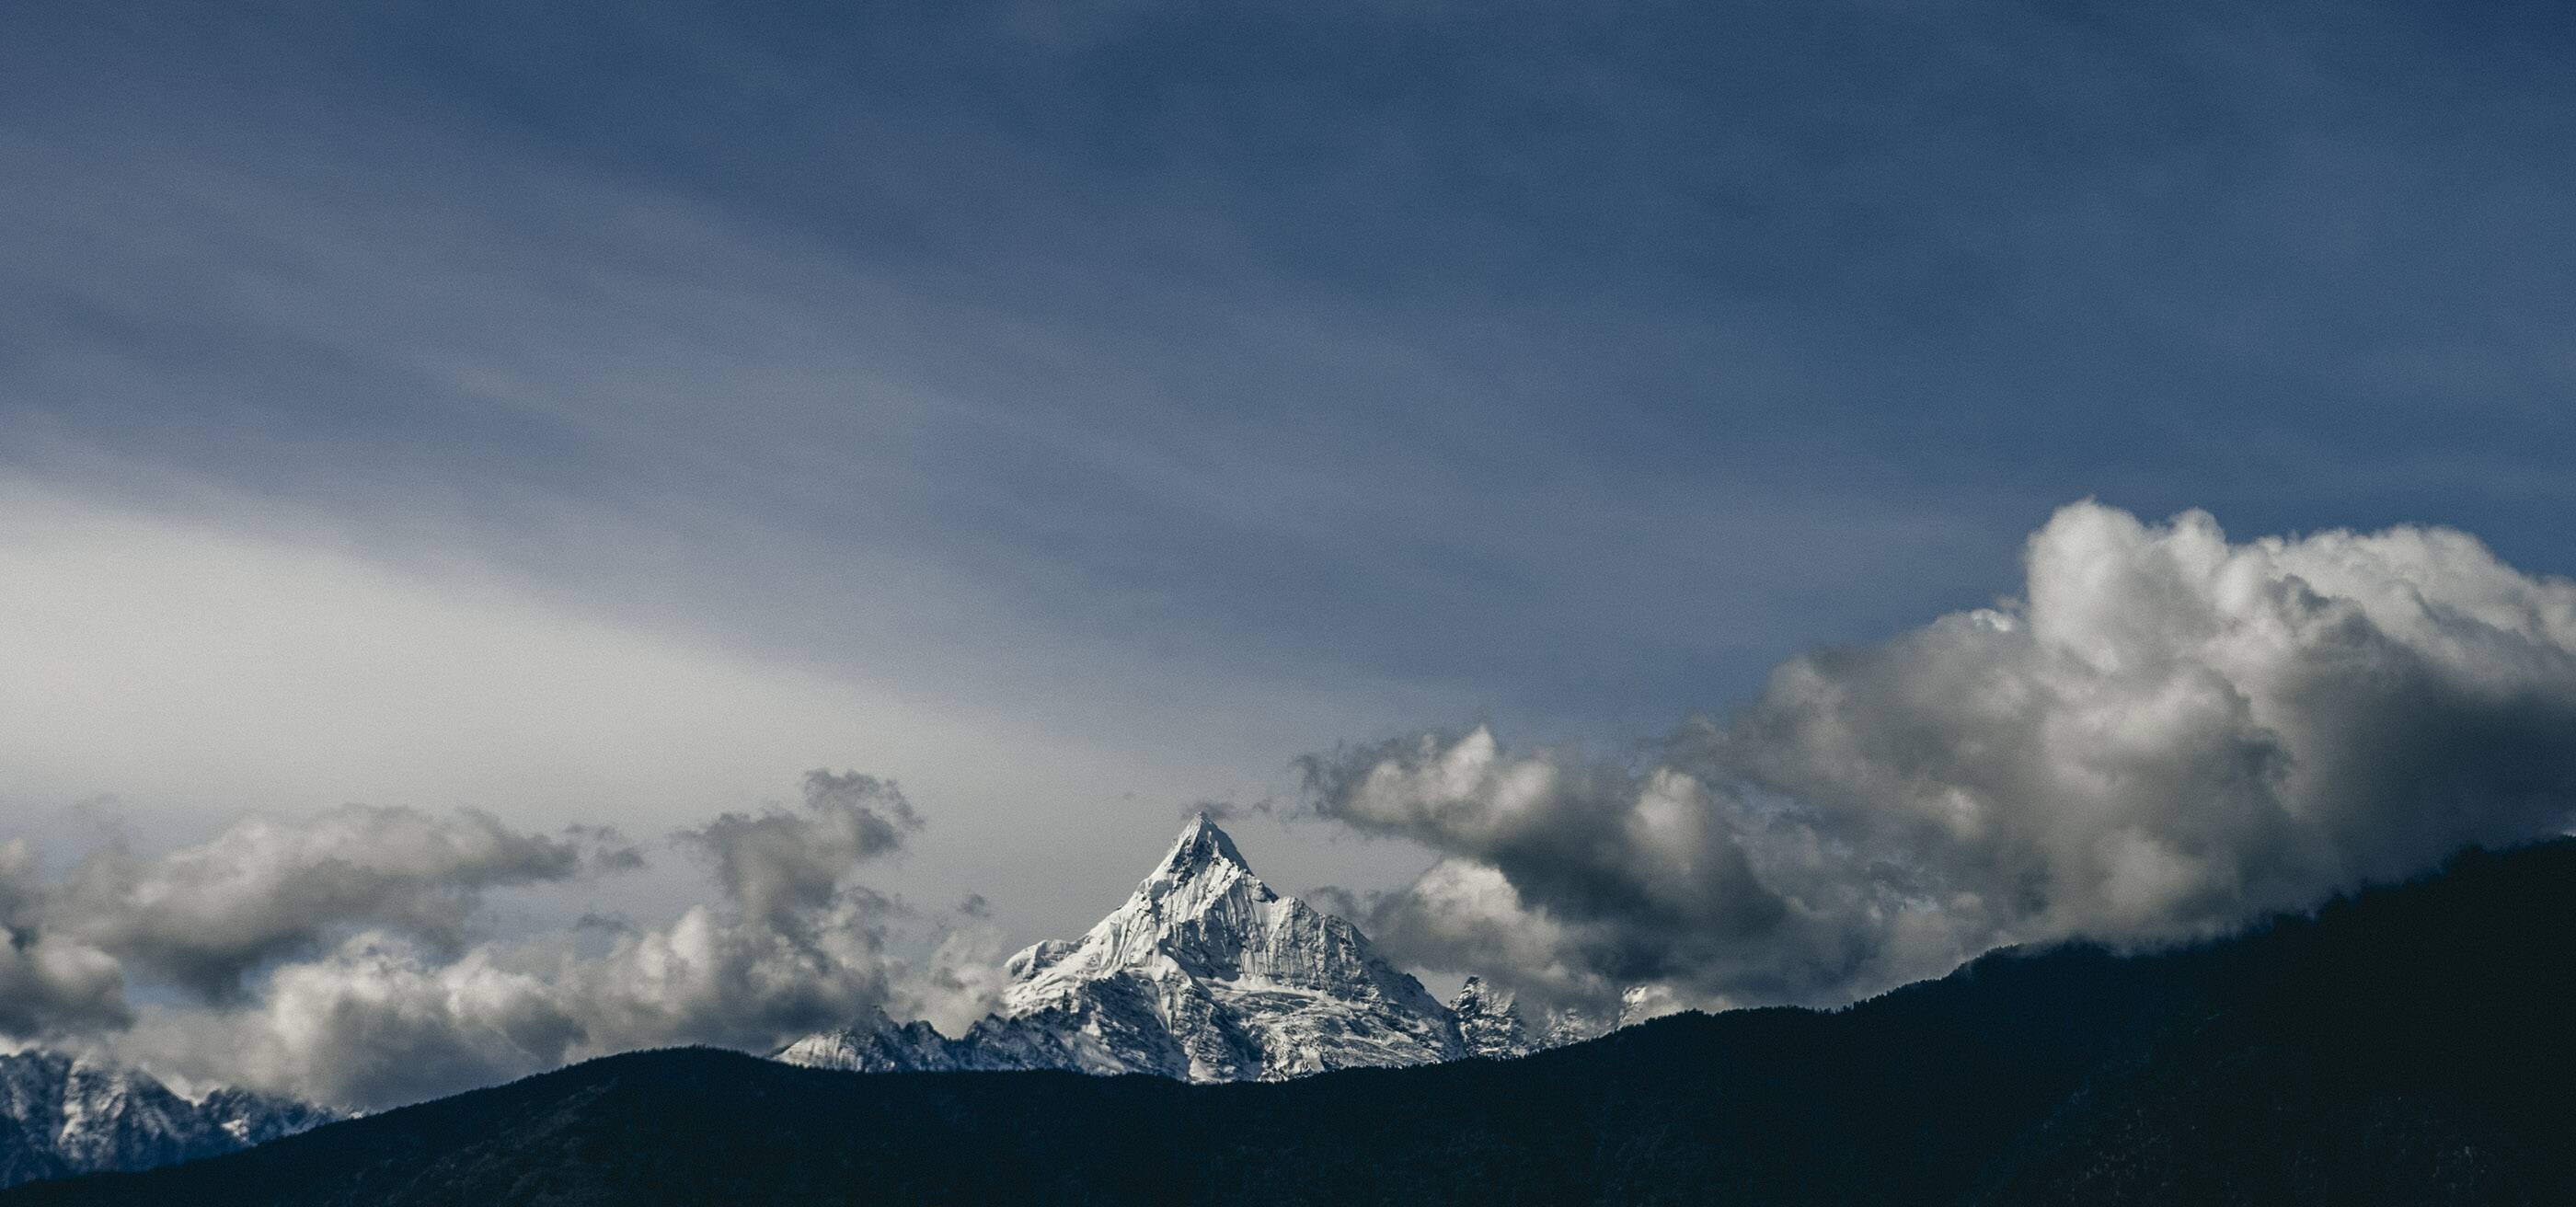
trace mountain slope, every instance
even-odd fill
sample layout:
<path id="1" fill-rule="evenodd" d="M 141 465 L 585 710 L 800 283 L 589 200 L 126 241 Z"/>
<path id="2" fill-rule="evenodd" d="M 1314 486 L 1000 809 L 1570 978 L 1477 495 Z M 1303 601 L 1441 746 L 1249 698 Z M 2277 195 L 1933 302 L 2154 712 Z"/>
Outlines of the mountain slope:
<path id="1" fill-rule="evenodd" d="M 2576 1201 L 2576 1047 L 2564 1022 L 2564 969 L 2576 950 L 2576 843 L 2560 842 L 2503 856 L 2468 856 L 2433 881 L 2373 893 L 2257 935 L 2185 951 L 2125 958 L 2087 947 L 1987 956 L 1951 975 L 1833 1013 L 1778 1009 L 1667 1018 L 1527 1059 L 1332 1073 L 1273 1084 L 1189 1085 L 1159 1078 L 1027 1073 L 851 1076 L 704 1050 L 631 1054 L 315 1132 L 186 1167 L 43 1184 L 0 1195 L 0 1207 L 49 1203 L 489 1203 L 1003 1201 L 2018 1203 L 2540 1203 Z"/>
<path id="2" fill-rule="evenodd" d="M 2069 1101 L 2016 1149 L 1992 1203 L 2576 1203 L 2576 1035 L 2568 1011 L 2576 962 L 2576 846 L 2564 840 L 2502 856 L 2470 854 L 2434 883 L 2362 896 L 2211 955 L 2212 991 L 2199 1009 L 2161 1029 L 2139 1057 L 2097 1070 L 2087 1094 Z"/>
<path id="3" fill-rule="evenodd" d="M 1278 1079 L 1341 1068 L 1402 1066 L 1452 1059 L 1468 1054 L 1451 1013 L 1413 979 L 1370 953 L 1365 937 L 1348 922 L 1273 891 L 1253 873 L 1224 831 L 1200 813 L 1129 899 L 1078 940 L 1041 942 L 1012 957 L 1000 1009 L 958 1040 L 947 1040 L 921 1022 L 899 1026 L 878 1015 L 792 1043 L 777 1055 L 787 1063 L 868 1072 L 1054 1068 L 1101 1074 L 1140 1072 L 1199 1082 Z"/>
<path id="4" fill-rule="evenodd" d="M 306 1105 L 236 1090 L 219 1090 L 196 1102 L 180 1097 L 147 1074 L 39 1049 L 0 1056 L 0 1186 L 89 1171 L 141 1169 L 233 1151 L 330 1120 L 328 1113 Z"/>

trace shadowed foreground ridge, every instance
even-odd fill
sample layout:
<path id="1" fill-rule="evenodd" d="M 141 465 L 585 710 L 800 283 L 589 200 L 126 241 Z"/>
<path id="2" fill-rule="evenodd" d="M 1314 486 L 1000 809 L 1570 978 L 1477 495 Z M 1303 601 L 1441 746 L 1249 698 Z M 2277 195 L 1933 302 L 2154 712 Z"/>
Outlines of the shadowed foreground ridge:
<path id="1" fill-rule="evenodd" d="M 185 1202 L 194 1204 L 756 1202 L 1347 1202 L 1351 1201 L 1897 1203 L 2550 1203 L 2576 1199 L 2576 1037 L 2566 1023 L 2564 970 L 2576 950 L 2576 843 L 2562 840 L 2503 855 L 2466 854 L 2437 878 L 2334 903 L 2316 917 L 2188 951 L 2125 958 L 2084 947 L 1986 957 L 1949 976 L 1834 1013 L 1782 1009 L 1671 1018 L 1528 1059 L 1333 1073 L 1279 1084 L 1187 1085 L 1152 1077 L 1042 1073 L 856 1074 L 792 1067 L 707 1049 L 627 1054 L 169 1169 L 41 1183 L 0 1195 L 0 1204 Z"/>

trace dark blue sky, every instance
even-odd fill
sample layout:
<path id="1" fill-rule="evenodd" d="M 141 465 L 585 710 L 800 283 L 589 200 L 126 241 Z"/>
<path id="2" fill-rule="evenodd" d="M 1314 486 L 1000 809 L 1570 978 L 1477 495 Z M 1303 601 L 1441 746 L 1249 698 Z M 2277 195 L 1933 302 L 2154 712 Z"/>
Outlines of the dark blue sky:
<path id="1" fill-rule="evenodd" d="M 994 820 L 1081 809 L 1119 818 L 1099 857 L 1152 843 L 1187 796 L 1253 793 L 1300 750 L 1490 716 L 1522 739 L 1614 742 L 1741 699 L 1780 658 L 1814 643 L 1870 639 L 2017 590 L 2020 541 L 2057 506 L 2089 495 L 2151 517 L 2206 507 L 2238 536 L 2426 520 L 2470 529 L 2526 570 L 2575 571 L 2570 251 L 2576 244 L 2576 76 L 2562 7 L 2507 4 L 1172 4 L 1118 1 L 1005 5 L 16 5 L 0 25 L 0 474 L 68 514 L 315 550 L 421 581 L 471 574 L 549 611 L 828 679 L 1100 755 L 1075 791 L 1031 781 Z M 33 807 L 96 791 L 165 800 L 189 770 L 148 777 L 64 749 L 23 756 L 6 793 Z M 1020 757 L 873 747 L 865 735 L 777 770 L 846 763 L 939 784 L 951 760 Z"/>

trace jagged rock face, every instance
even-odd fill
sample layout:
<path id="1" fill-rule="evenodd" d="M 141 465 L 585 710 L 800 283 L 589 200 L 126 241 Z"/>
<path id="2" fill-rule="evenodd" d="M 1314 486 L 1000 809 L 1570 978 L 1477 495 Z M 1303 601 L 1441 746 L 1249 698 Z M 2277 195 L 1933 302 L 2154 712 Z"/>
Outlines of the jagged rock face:
<path id="1" fill-rule="evenodd" d="M 141 1071 L 101 1065 L 53 1052 L 29 1051 L 0 1056 L 0 1186 L 82 1172 L 141 1169 L 228 1152 L 328 1122 L 336 1116 L 317 1107 L 238 1090 L 219 1090 L 191 1103 Z"/>
<path id="2" fill-rule="evenodd" d="M 1549 1015 L 1533 1046 L 1542 1050 L 1583 1042 L 1608 1033 L 1613 1027 L 1579 1007 L 1567 1007 Z"/>
<path id="3" fill-rule="evenodd" d="M 1487 985 L 1480 977 L 1469 976 L 1449 1005 L 1470 1055 L 1501 1060 L 1526 1055 L 1538 1048 L 1511 992 Z"/>
<path id="4" fill-rule="evenodd" d="M 1592 1040 L 1650 1017 L 1641 993 L 1634 989 L 1623 995 L 1623 1006 L 1613 1018 L 1574 1005 L 1538 1013 L 1535 1020 L 1518 1006 L 1515 994 L 1470 975 L 1450 1005 L 1471 1055 L 1492 1058 L 1509 1058 Z"/>
<path id="5" fill-rule="evenodd" d="M 952 1041 L 938 1034 L 926 1021 L 897 1025 L 879 1009 L 847 1026 L 806 1036 L 775 1053 L 775 1058 L 792 1064 L 863 1072 L 950 1071 L 960 1067 L 951 1056 Z"/>
<path id="6" fill-rule="evenodd" d="M 775 1058 L 792 1064 L 863 1072 L 978 1071 L 1081 1068 L 1080 1062 L 1061 1039 L 1038 1023 L 996 1016 L 980 1020 L 965 1038 L 948 1039 L 925 1021 L 896 1024 L 880 1010 L 848 1026 L 810 1035 L 778 1051 Z"/>
<path id="7" fill-rule="evenodd" d="M 198 1110 L 244 1148 L 333 1122 L 343 1117 L 339 1112 L 296 1100 L 275 1097 L 225 1086 L 212 1091 L 197 1103 Z"/>
<path id="8" fill-rule="evenodd" d="M 1129 900 L 1078 940 L 1041 942 L 1011 958 L 1001 1009 L 958 1040 L 947 1040 L 922 1023 L 898 1026 L 880 1016 L 790 1044 L 778 1057 L 793 1063 L 877 1071 L 909 1069 L 1067 1068 L 1101 1074 L 1142 1072 L 1195 1081 L 1272 1080 L 1336 1068 L 1418 1064 L 1457 1058 L 1468 1053 L 1452 1014 L 1410 977 L 1374 956 L 1355 926 L 1263 885 L 1222 830 L 1201 814 Z"/>

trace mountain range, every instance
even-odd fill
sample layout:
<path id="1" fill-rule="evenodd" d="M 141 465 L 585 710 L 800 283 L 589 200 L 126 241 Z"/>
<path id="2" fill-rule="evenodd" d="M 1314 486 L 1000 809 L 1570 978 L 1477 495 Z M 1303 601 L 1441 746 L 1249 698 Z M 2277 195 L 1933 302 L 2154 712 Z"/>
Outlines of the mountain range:
<path id="1" fill-rule="evenodd" d="M 48 1051 L 30 1050 L 0 1056 L 0 1186 L 93 1171 L 142 1169 L 234 1151 L 336 1119 L 335 1113 L 294 1101 L 226 1087 L 192 1100 L 181 1096 L 145 1072 Z"/>
<path id="2" fill-rule="evenodd" d="M 1527 1058 L 1340 1070 L 1260 1084 L 1194 1084 L 1159 1076 L 1088 1076 L 1059 1071 L 851 1074 L 702 1049 L 628 1053 L 170 1168 L 45 1182 L 0 1194 L 0 1207 L 49 1204 L 806 1203 L 905 1202 L 1441 1203 L 1696 1202 L 1932 1204 L 2542 1204 L 2576 1201 L 2576 1039 L 2567 1021 L 2568 967 L 2576 967 L 2576 841 L 2561 840 L 2500 855 L 2470 852 L 2426 880 L 2363 892 L 2227 940 L 2132 954 L 2080 944 L 1986 955 L 1951 974 L 1836 1011 L 1778 1008 L 1670 1016 Z"/>
<path id="3" fill-rule="evenodd" d="M 1166 855 L 1126 901 L 1078 939 L 1041 941 L 1010 958 L 999 1008 L 957 1039 L 946 1038 L 925 1022 L 896 1023 L 881 1013 L 793 1042 L 775 1055 L 789 1064 L 863 1072 L 1066 1070 L 1097 1074 L 1146 1073 L 1194 1082 L 1276 1080 L 1336 1069 L 1417 1065 L 1474 1056 L 1515 1056 L 1599 1033 L 1576 1016 L 1556 1014 L 1535 1028 L 1519 1014 L 1511 996 L 1471 979 L 1452 1003 L 1442 1005 L 1417 980 L 1375 955 L 1353 924 L 1269 888 L 1250 868 L 1229 836 L 1204 812 L 1190 821 Z"/>

